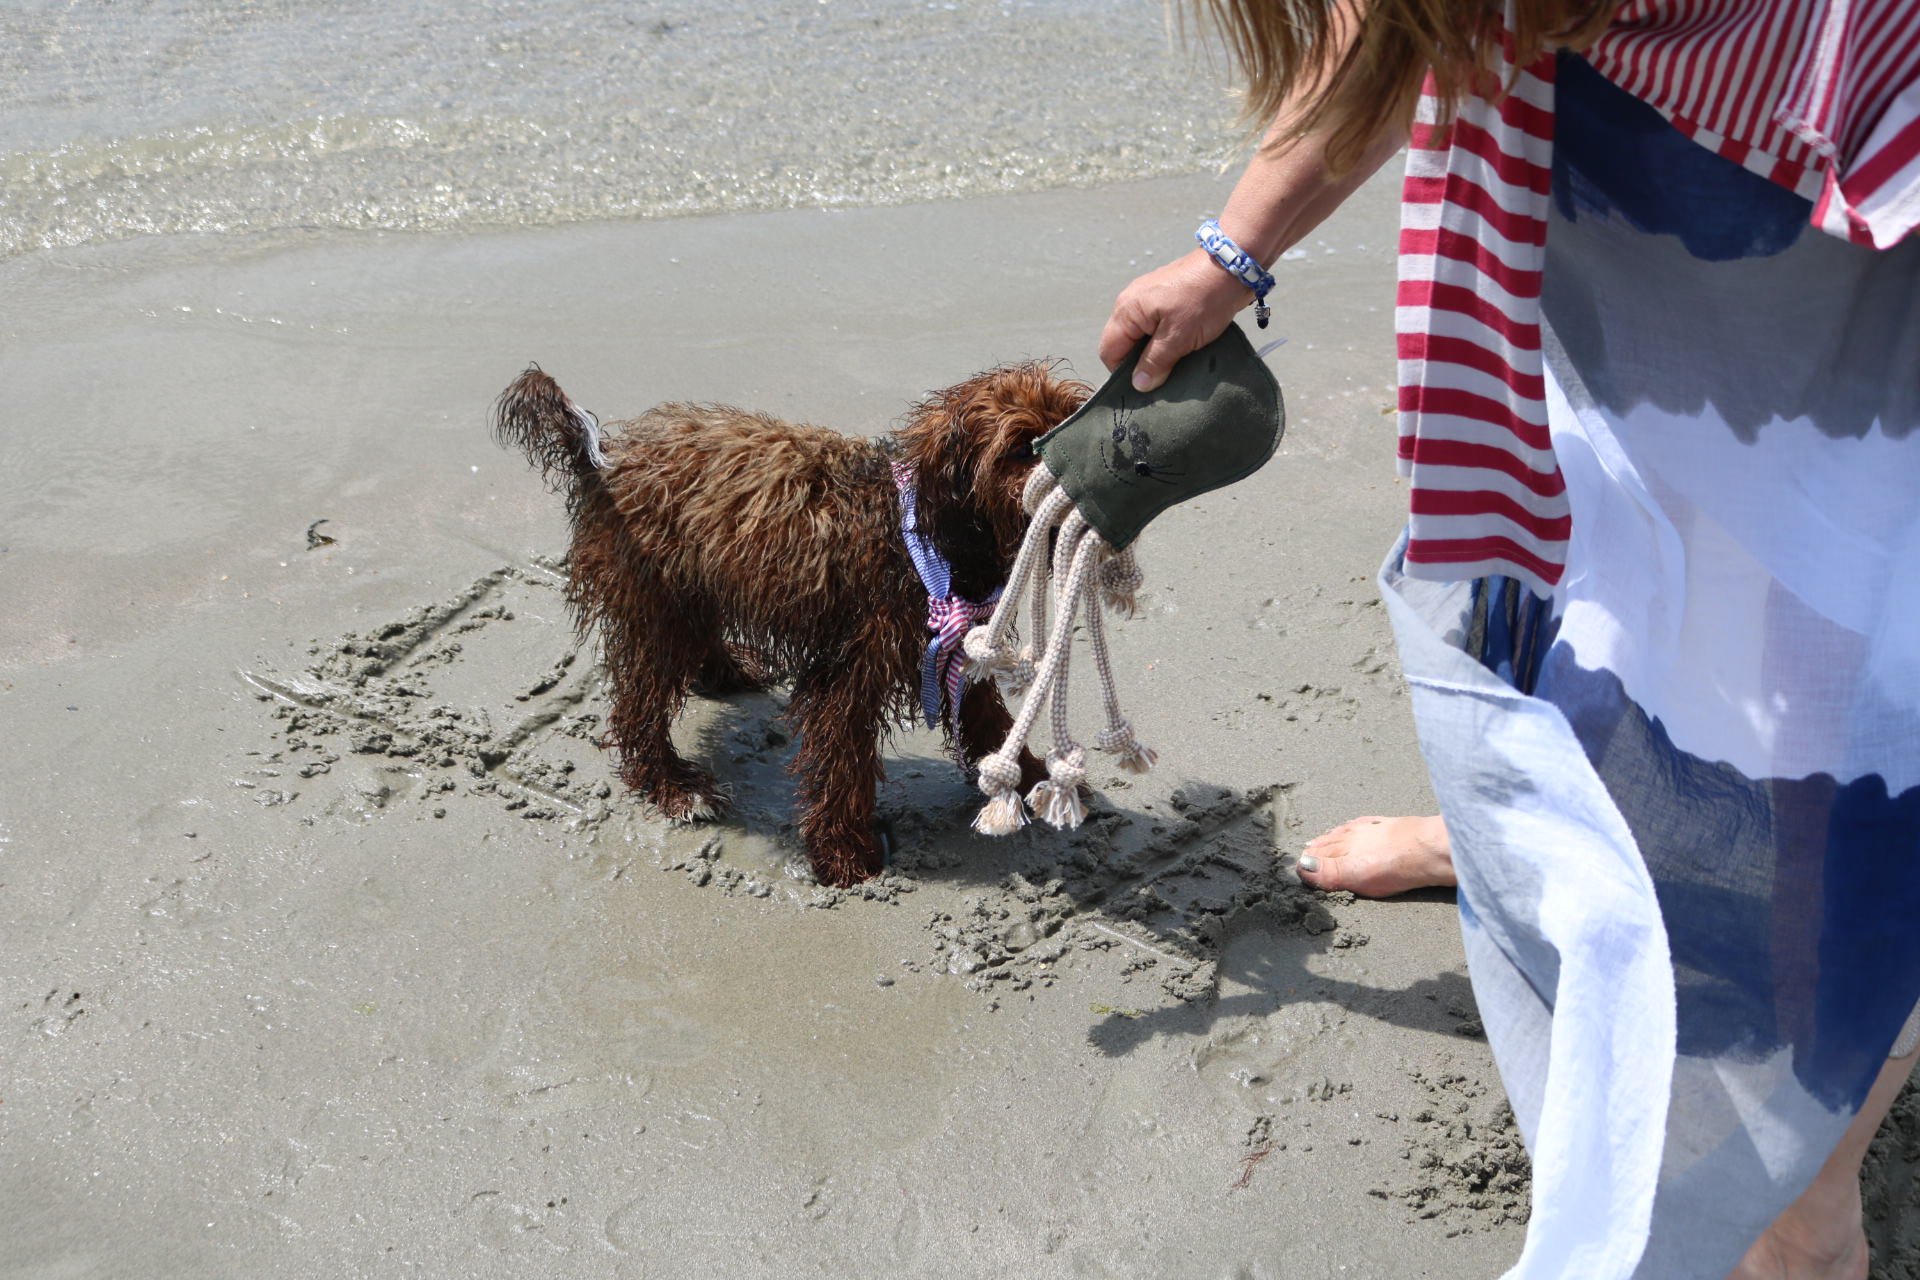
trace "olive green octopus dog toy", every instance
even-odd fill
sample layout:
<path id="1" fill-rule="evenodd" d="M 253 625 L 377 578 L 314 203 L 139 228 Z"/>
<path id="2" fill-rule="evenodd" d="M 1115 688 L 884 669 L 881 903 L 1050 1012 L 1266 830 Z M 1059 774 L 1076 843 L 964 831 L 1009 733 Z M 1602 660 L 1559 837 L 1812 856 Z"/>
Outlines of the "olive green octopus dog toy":
<path id="1" fill-rule="evenodd" d="M 1105 636 L 1102 605 L 1131 615 L 1143 579 L 1132 546 L 1144 526 L 1171 506 L 1242 479 L 1268 462 L 1283 435 L 1285 415 L 1279 385 L 1238 325 L 1230 325 L 1222 336 L 1181 360 L 1161 387 L 1143 394 L 1131 386 L 1138 348 L 1073 416 L 1034 444 L 1039 459 L 1022 497 L 1031 522 L 991 619 L 967 633 L 963 644 L 972 675 L 1027 689 L 1005 745 L 979 762 L 979 786 L 988 799 L 973 824 L 983 834 L 1005 834 L 1025 826 L 1028 808 L 1055 827 L 1077 827 L 1085 817 L 1086 754 L 1068 728 L 1067 678 L 1074 624 L 1084 602 L 1088 638 L 1105 705 L 1106 726 L 1095 738 L 1095 748 L 1114 754 L 1121 769 L 1144 774 L 1157 756 L 1137 740 L 1118 703 Z M 1018 756 L 1044 704 L 1048 708 L 1052 743 L 1047 759 L 1048 775 L 1021 800 Z M 1018 652 L 1011 645 L 1021 598 L 1031 595 L 1031 632 Z"/>

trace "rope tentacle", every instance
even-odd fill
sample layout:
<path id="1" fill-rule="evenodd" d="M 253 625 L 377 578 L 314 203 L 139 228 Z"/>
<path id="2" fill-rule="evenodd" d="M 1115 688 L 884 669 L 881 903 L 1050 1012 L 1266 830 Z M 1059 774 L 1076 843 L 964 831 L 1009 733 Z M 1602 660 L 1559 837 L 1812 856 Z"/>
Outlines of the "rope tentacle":
<path id="1" fill-rule="evenodd" d="M 1088 616 L 1089 639 L 1107 718 L 1107 725 L 1095 738 L 1096 749 L 1117 755 L 1117 766 L 1128 773 L 1145 774 L 1157 763 L 1157 753 L 1137 740 L 1130 722 L 1121 711 L 1106 638 L 1105 623 L 1100 613 L 1098 599 L 1090 598 Z M 1089 588 L 1090 597 L 1094 595 L 1094 588 Z M 1137 564 L 1133 572 L 1138 578 Z"/>
<path id="2" fill-rule="evenodd" d="M 1071 663 L 1071 639 L 1060 654 L 1048 698 L 1052 747 L 1047 758 L 1048 778 L 1036 784 L 1027 796 L 1029 808 L 1055 828 L 1077 828 L 1085 818 L 1086 810 L 1081 788 L 1086 779 L 1085 752 L 1071 737 L 1068 694 Z M 1061 562 L 1079 550 L 1063 544 L 1056 553 L 1056 584 L 1064 595 L 1070 575 Z M 1082 541 L 1094 544 L 1093 555 L 1097 558 L 1104 544 L 1097 533 L 1087 530 Z M 1056 602 L 1062 618 L 1071 618 L 1075 601 L 1070 597 Z M 1087 587 L 1091 595 L 1092 581 L 1089 577 Z"/>
<path id="3" fill-rule="evenodd" d="M 1086 757 L 1084 749 L 1072 738 L 1068 721 L 1068 671 L 1070 663 L 1063 657 L 1054 681 L 1049 700 L 1053 745 L 1047 757 L 1048 778 L 1036 784 L 1028 796 L 1028 804 L 1037 815 L 1056 828 L 1077 828 L 1086 817 L 1086 805 L 1081 789 L 1086 780 Z"/>
<path id="4" fill-rule="evenodd" d="M 1005 685 L 1008 691 L 1017 694 L 1022 693 L 1033 683 L 1038 655 L 1036 645 L 1048 632 L 1048 600 L 1051 588 L 1050 577 L 1036 574 L 1032 580 L 1030 622 L 1027 640 L 1022 644 L 1005 678 Z"/>

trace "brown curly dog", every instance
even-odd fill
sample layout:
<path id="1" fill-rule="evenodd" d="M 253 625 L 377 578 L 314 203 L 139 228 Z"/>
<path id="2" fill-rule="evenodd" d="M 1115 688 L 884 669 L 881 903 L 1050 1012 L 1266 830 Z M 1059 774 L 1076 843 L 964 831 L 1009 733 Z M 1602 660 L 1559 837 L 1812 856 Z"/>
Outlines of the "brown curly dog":
<path id="1" fill-rule="evenodd" d="M 691 690 L 720 693 L 781 682 L 793 686 L 787 714 L 796 729 L 801 832 L 814 873 L 827 885 L 849 886 L 882 869 L 874 818 L 882 739 L 919 708 L 921 662 L 928 640 L 928 598 L 901 533 L 901 501 L 889 464 L 905 463 L 917 490 L 919 526 L 952 566 L 954 593 L 980 601 L 1005 580 L 1025 526 L 1019 497 L 1034 461 L 1031 444 L 1080 406 L 1090 389 L 1033 362 L 989 371 L 921 401 L 892 436 L 873 441 L 727 407 L 668 404 L 610 427 L 603 451 L 599 425 L 534 366 L 499 398 L 493 424 L 501 443 L 521 447 L 567 501 L 572 526 L 567 597 L 581 635 L 597 626 L 612 693 L 608 738 L 618 751 L 621 778 L 672 820 L 695 821 L 715 816 L 725 802 L 712 774 L 677 755 L 668 728 Z M 991 680 L 969 684 L 956 714 L 942 694 L 941 721 L 949 742 L 969 765 L 1000 745 L 1012 722 Z M 1030 753 L 1022 761 L 1029 785 L 1045 775 Z"/>

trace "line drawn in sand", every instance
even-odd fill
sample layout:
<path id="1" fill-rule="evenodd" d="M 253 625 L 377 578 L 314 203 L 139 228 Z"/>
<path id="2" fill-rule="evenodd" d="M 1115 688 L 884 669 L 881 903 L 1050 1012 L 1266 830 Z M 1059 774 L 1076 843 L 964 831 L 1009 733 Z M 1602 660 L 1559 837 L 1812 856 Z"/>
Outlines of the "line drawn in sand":
<path id="1" fill-rule="evenodd" d="M 592 664 L 580 662 L 571 631 L 550 624 L 565 616 L 553 569 L 539 563 L 528 569 L 502 565 L 449 599 L 425 606 L 364 634 L 351 634 L 308 650 L 315 661 L 296 674 L 243 669 L 238 676 L 259 698 L 276 703 L 285 753 L 303 779 L 329 773 L 346 752 L 394 761 L 399 771 L 423 783 L 415 794 L 431 803 L 458 790 L 496 794 L 526 817 L 599 821 L 613 788 L 574 778 L 585 752 L 533 752 L 531 746 L 559 736 L 591 745 L 598 718 L 581 710 L 592 692 Z M 507 646 L 514 669 L 543 673 L 518 687 L 491 687 L 494 663 L 459 662 L 470 648 Z"/>

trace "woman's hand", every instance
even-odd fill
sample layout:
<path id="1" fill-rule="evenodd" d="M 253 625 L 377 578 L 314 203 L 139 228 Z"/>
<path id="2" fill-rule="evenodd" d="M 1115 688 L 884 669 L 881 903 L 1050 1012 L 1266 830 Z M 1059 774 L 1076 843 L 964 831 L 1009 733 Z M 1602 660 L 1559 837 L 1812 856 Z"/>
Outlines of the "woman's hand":
<path id="1" fill-rule="evenodd" d="M 1120 293 L 1100 340 L 1099 355 L 1109 370 L 1119 365 L 1143 337 L 1150 339 L 1132 375 L 1135 389 L 1146 392 L 1160 386 L 1178 361 L 1222 334 L 1238 311 L 1253 300 L 1253 292 L 1213 262 L 1204 250 L 1196 249 L 1177 260 L 1135 279 Z"/>

